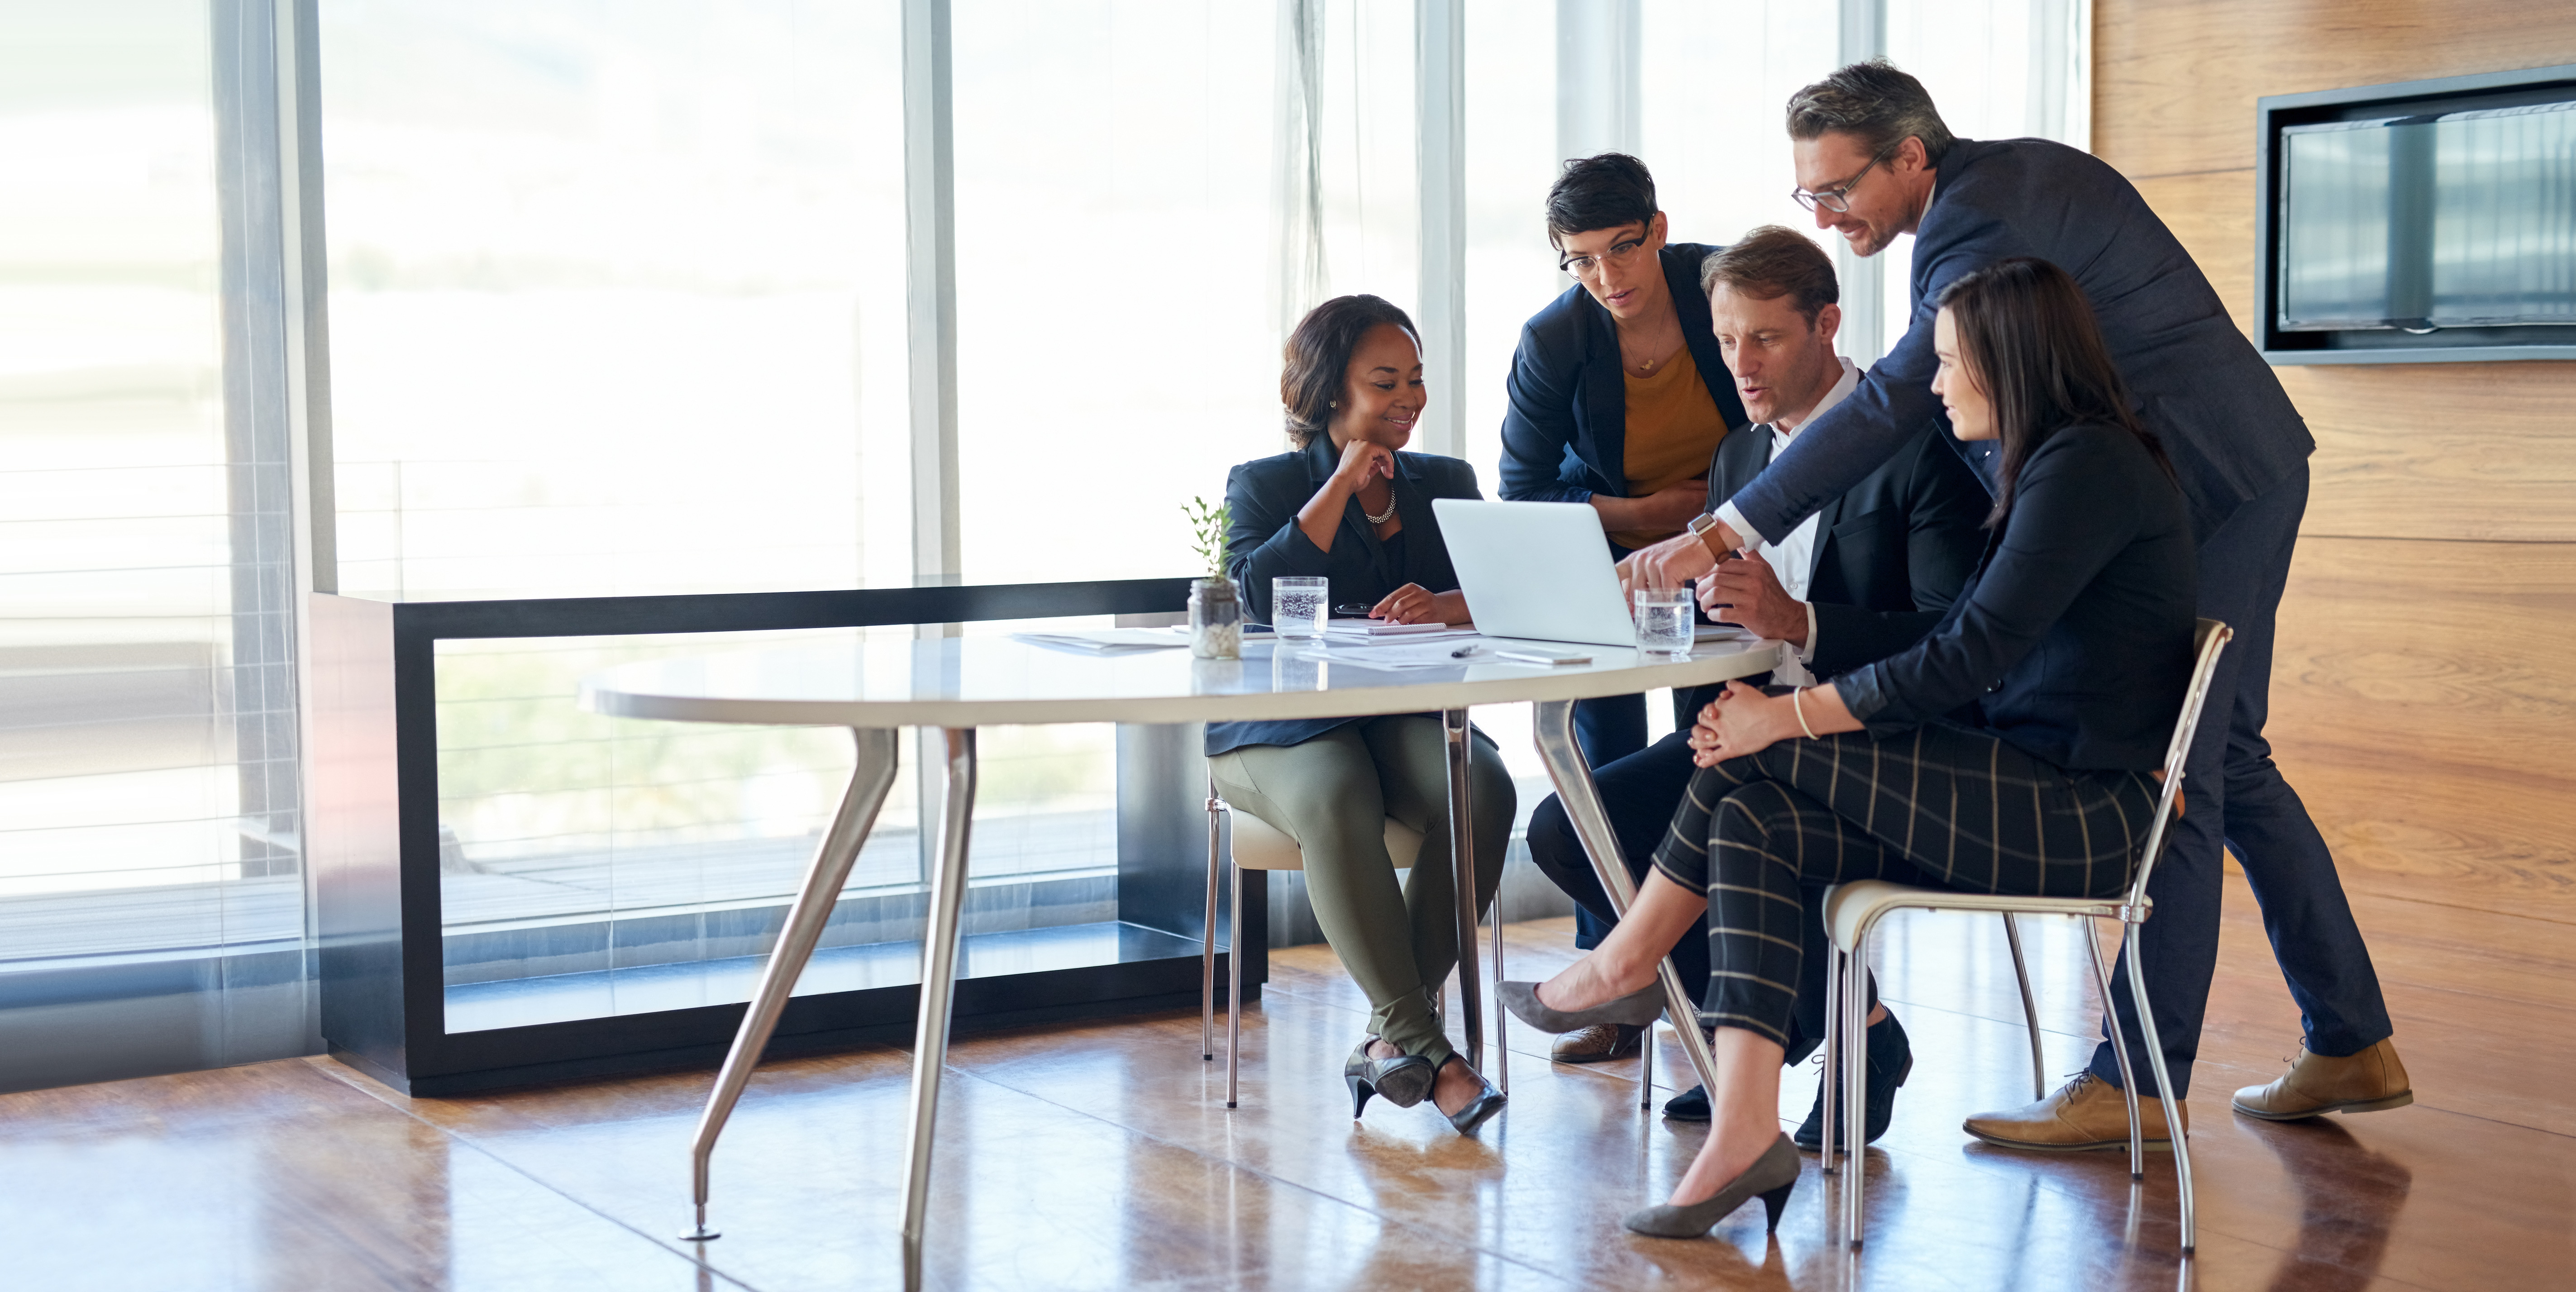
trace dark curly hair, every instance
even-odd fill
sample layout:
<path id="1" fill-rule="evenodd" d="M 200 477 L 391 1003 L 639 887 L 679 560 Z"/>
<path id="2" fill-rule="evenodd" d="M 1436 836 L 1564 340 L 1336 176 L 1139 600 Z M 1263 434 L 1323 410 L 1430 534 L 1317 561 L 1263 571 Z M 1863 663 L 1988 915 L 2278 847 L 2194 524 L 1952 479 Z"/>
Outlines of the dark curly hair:
<path id="1" fill-rule="evenodd" d="M 1420 345 L 1420 334 L 1404 311 L 1381 297 L 1364 293 L 1333 298 L 1313 308 L 1299 321 L 1286 342 L 1280 390 L 1285 412 L 1285 427 L 1292 444 L 1302 449 L 1328 426 L 1356 346 L 1374 326 L 1393 323 Z"/>

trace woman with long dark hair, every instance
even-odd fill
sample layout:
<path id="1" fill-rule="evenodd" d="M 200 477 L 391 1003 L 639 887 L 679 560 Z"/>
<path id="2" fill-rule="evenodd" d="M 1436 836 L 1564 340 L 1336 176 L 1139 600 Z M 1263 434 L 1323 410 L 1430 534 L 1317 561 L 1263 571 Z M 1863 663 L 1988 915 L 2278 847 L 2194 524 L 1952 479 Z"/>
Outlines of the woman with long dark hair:
<path id="1" fill-rule="evenodd" d="M 1600 948 L 1544 984 L 1504 983 L 1499 994 L 1520 1015 L 1554 1031 L 1588 1023 L 1650 1021 L 1662 1008 L 1654 968 L 1672 942 L 1706 909 L 1713 967 L 1699 1022 L 1715 1029 L 1714 1121 L 1705 1145 L 1666 1202 L 1629 1215 L 1628 1228 L 1657 1236 L 1694 1237 L 1753 1196 L 1763 1197 L 1774 1227 L 1801 1167 L 1778 1122 L 1778 1083 L 1802 956 L 1799 921 L 1818 921 L 1824 887 L 1871 877 L 1990 893 L 2100 898 L 2122 892 L 2132 875 L 2158 792 L 2155 777 L 2188 680 L 2195 623 L 2195 552 L 2184 502 L 2156 439 L 2136 418 L 2090 308 L 2070 275 L 2043 260 L 2006 259 L 1957 280 L 1940 298 L 1935 390 L 1959 439 L 2001 442 L 1987 553 L 1940 625 L 1918 645 L 1820 686 L 1773 695 L 1737 684 L 1701 712 L 1690 740 L 1699 768 L 1635 904 Z"/>
<path id="2" fill-rule="evenodd" d="M 1369 1029 L 1344 1066 L 1356 1118 L 1373 1094 L 1405 1108 L 1429 1098 L 1460 1133 L 1471 1133 L 1504 1102 L 1447 1042 L 1439 1013 L 1440 988 L 1459 956 L 1457 907 L 1448 846 L 1446 736 L 1438 715 L 1412 715 L 1209 724 L 1204 748 L 1227 803 L 1298 840 L 1317 924 L 1372 1005 Z M 1426 403 L 1418 335 L 1404 311 L 1375 295 L 1352 295 L 1324 302 L 1302 319 L 1286 344 L 1281 393 L 1292 451 L 1239 465 L 1230 472 L 1228 567 L 1258 618 L 1269 618 L 1273 577 L 1312 576 L 1329 579 L 1329 605 L 1366 604 L 1374 616 L 1402 623 L 1468 621 L 1468 611 L 1430 504 L 1431 498 L 1479 498 L 1472 468 L 1459 459 L 1403 451 Z M 1499 883 L 1515 809 L 1514 785 L 1489 740 L 1475 732 L 1469 769 L 1477 906 L 1489 904 Z M 1419 863 L 1400 885 L 1383 836 L 1389 816 L 1423 834 Z"/>

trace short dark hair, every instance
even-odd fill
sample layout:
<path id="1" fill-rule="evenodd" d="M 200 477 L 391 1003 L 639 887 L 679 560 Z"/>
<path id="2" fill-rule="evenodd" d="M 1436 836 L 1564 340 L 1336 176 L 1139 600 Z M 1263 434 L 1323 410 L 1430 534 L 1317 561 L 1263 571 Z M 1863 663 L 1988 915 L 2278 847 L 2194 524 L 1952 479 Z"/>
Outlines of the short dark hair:
<path id="1" fill-rule="evenodd" d="M 1376 295 L 1358 294 L 1333 298 L 1311 309 L 1296 325 L 1285 344 L 1280 390 L 1285 412 L 1285 429 L 1292 443 L 1302 450 L 1330 424 L 1333 403 L 1342 391 L 1351 357 L 1363 337 L 1379 324 L 1392 324 L 1402 329 L 1419 344 L 1419 334 L 1406 312 Z"/>
<path id="2" fill-rule="evenodd" d="M 1615 152 L 1564 161 L 1562 175 L 1551 185 L 1546 202 L 1546 222 L 1552 241 L 1568 235 L 1650 221 L 1659 209 L 1654 181 L 1646 165 L 1633 156 Z"/>
<path id="3" fill-rule="evenodd" d="M 1832 261 L 1814 241 L 1787 227 L 1767 225 L 1755 228 L 1727 248 L 1706 257 L 1702 264 L 1701 283 L 1704 295 L 1722 285 L 1754 299 L 1771 300 L 1787 295 L 1812 327 L 1824 306 L 1839 303 L 1838 279 Z"/>
<path id="4" fill-rule="evenodd" d="M 1850 133 L 1871 155 L 1891 154 L 1907 136 L 1921 139 L 1929 166 L 1937 167 L 1955 141 L 1921 82 L 1882 57 L 1840 68 L 1822 80 L 1797 91 L 1788 100 L 1786 114 L 1789 138 L 1807 142 L 1829 132 Z"/>
<path id="5" fill-rule="evenodd" d="M 2170 479 L 2174 473 L 2158 439 L 2134 413 L 2127 388 L 2081 288 L 2065 270 L 2046 260 L 2013 256 L 1970 272 L 1951 282 L 1938 297 L 1938 307 L 1951 312 L 1962 369 L 1990 401 L 2001 451 L 1995 503 L 1986 525 L 1999 525 L 2012 506 L 2018 474 L 2032 454 L 2059 431 L 2078 424 L 2111 425 L 2138 438 Z"/>

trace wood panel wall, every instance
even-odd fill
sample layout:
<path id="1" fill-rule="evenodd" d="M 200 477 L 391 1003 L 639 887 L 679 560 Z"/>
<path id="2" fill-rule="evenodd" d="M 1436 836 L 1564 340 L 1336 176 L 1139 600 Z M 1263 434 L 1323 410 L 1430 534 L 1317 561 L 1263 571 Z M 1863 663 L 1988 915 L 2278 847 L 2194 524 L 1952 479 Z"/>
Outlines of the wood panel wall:
<path id="1" fill-rule="evenodd" d="M 2443 904 L 2576 921 L 2576 362 L 2285 367 L 2277 371 L 2317 437 L 2312 498 L 2280 623 L 2270 730 L 2279 761 L 2335 848 L 2349 888 Z M 2576 62 L 2576 5 L 2562 0 L 2096 0 L 2094 150 L 2133 180 L 2208 273 L 2242 327 L 2253 311 L 2255 100 L 2260 96 Z"/>

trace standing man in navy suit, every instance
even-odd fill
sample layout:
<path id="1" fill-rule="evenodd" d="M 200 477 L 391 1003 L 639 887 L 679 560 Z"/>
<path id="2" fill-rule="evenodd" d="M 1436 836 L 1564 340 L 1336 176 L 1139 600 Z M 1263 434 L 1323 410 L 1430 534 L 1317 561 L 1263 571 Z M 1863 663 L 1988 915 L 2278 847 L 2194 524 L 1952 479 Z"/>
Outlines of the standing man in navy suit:
<path id="1" fill-rule="evenodd" d="M 2412 1101 L 2378 983 L 2325 842 L 2272 761 L 2264 734 L 2276 615 L 2308 491 L 2312 437 L 2266 363 L 2233 324 L 2204 275 L 2132 186 L 2111 167 L 2078 150 L 2043 140 L 1973 141 L 1953 138 L 1920 83 L 1881 60 L 1846 67 L 1791 97 L 1788 114 L 1801 202 L 1864 257 L 1914 233 L 1911 328 L 1847 399 L 1819 417 L 1753 482 L 1682 535 L 1631 556 L 1622 575 L 1670 580 L 1698 577 L 1723 553 L 1785 533 L 1903 446 L 1942 410 L 1932 393 L 1934 301 L 1955 278 L 2009 256 L 2038 256 L 2069 270 L 2083 287 L 2148 425 L 2161 436 L 2191 510 L 2201 573 L 2199 612 L 2236 630 L 2212 684 L 2210 712 L 2188 757 L 2188 808 L 2150 886 L 2156 914 L 2136 932 L 2177 1098 L 2187 1091 L 2216 957 L 2225 849 L 2238 853 L 2304 1025 L 2303 1049 L 2280 1080 L 2236 1092 L 2236 1111 L 2273 1120 L 2395 1107 Z M 2128 1131 L 2115 1058 L 2105 1041 L 2083 1074 L 2037 1105 L 1969 1118 L 1968 1132 L 2000 1146 L 2052 1149 L 2124 1147 Z M 2142 1105 L 2150 1140 L 2169 1141 L 2159 1104 Z M 1992 480 L 1985 448 L 1950 441 Z M 2115 1008 L 2129 1014 L 2128 992 L 2114 989 Z"/>

